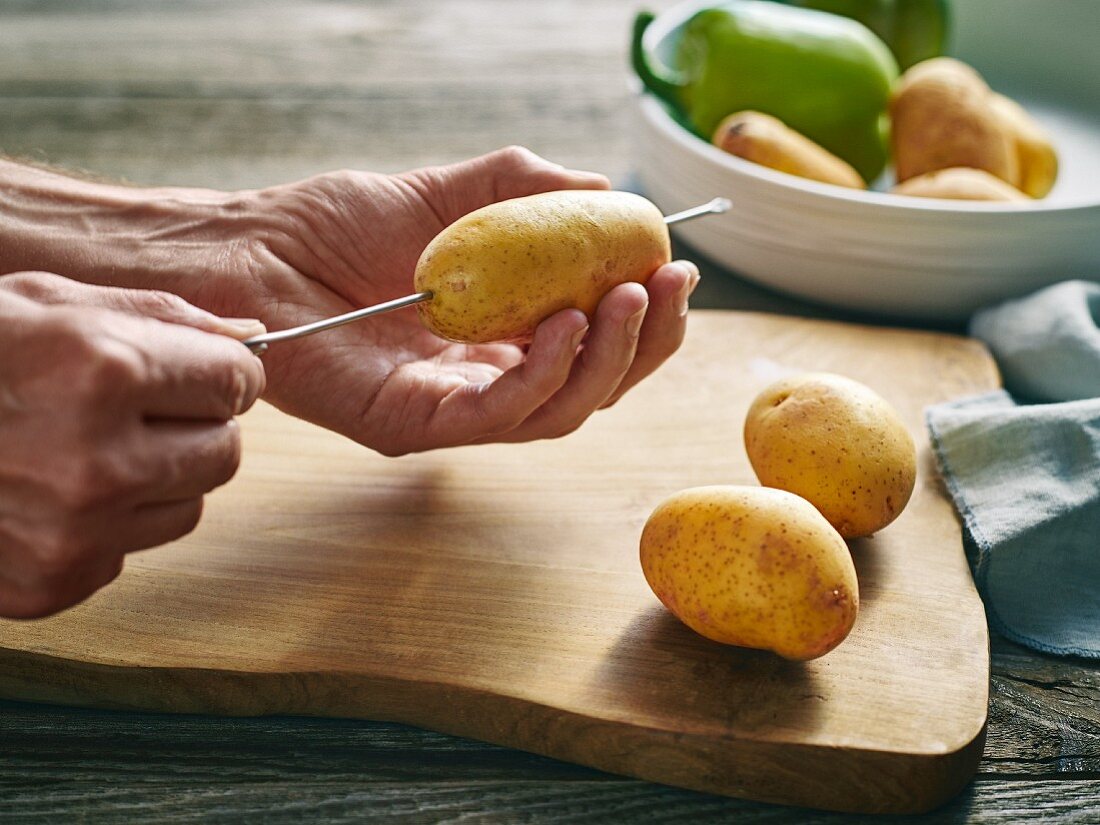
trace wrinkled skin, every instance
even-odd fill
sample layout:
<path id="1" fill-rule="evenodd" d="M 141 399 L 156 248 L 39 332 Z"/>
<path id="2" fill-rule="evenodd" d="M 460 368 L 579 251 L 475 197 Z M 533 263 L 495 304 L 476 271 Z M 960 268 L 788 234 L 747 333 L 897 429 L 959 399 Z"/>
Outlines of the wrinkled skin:
<path id="1" fill-rule="evenodd" d="M 645 287 L 629 283 L 611 290 L 590 319 L 570 309 L 543 321 L 528 348 L 509 344 L 462 345 L 445 341 L 426 331 L 410 308 L 296 342 L 275 345 L 264 357 L 269 376 L 268 399 L 284 410 L 337 431 L 390 456 L 469 443 L 530 440 L 561 436 L 575 429 L 593 412 L 614 402 L 675 352 L 684 337 L 688 296 L 699 276 L 691 263 L 673 262 L 656 272 Z M 178 290 L 222 315 L 259 317 L 273 330 L 410 294 L 416 262 L 427 242 L 458 217 L 491 202 L 539 192 L 573 188 L 608 188 L 603 176 L 565 170 L 522 149 L 510 148 L 464 163 L 391 176 L 356 172 L 334 172 L 291 185 L 242 195 L 237 229 L 229 252 L 206 265 L 215 275 L 197 287 Z M 247 273 L 252 285 L 242 290 L 240 273 Z"/>
<path id="2" fill-rule="evenodd" d="M 0 358 L 0 616 L 34 619 L 79 602 L 118 576 L 126 553 L 169 542 L 191 531 L 200 519 L 204 494 L 232 478 L 239 464 L 241 447 L 235 417 L 249 408 L 265 387 L 262 364 L 232 338 L 263 331 L 255 324 L 229 324 L 169 294 L 89 286 L 46 273 L 18 273 L 0 277 L 0 353 L 18 353 L 18 357 Z"/>

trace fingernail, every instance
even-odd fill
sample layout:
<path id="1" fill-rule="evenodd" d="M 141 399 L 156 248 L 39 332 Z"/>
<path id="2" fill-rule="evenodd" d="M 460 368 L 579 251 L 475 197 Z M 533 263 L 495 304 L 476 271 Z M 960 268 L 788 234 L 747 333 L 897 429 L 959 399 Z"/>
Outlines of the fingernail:
<path id="1" fill-rule="evenodd" d="M 685 281 L 681 287 L 677 297 L 679 313 L 682 316 L 688 312 L 689 306 L 689 299 L 695 288 L 699 279 L 698 273 L 690 273 L 689 269 L 689 276 Z"/>
<path id="2" fill-rule="evenodd" d="M 575 350 L 581 343 L 589 328 L 587 324 L 574 333 L 570 340 L 570 349 Z"/>
<path id="3" fill-rule="evenodd" d="M 224 327 L 228 334 L 235 336 L 248 337 L 266 332 L 266 327 L 259 319 L 239 318 L 223 318 L 219 317 L 218 321 Z"/>
<path id="4" fill-rule="evenodd" d="M 690 285 L 689 293 L 694 290 L 700 279 L 700 273 L 698 267 L 694 262 L 687 260 L 679 260 L 674 262 L 687 272 L 689 276 L 688 281 Z"/>
<path id="5" fill-rule="evenodd" d="M 638 337 L 646 313 L 647 307 L 643 307 L 633 315 L 629 316 L 625 323 L 625 329 L 629 337 Z"/>
<path id="6" fill-rule="evenodd" d="M 689 310 L 689 300 L 700 280 L 698 269 L 695 264 L 689 261 L 678 261 L 677 263 L 688 275 L 678 294 L 678 309 L 680 317 L 686 316 Z"/>

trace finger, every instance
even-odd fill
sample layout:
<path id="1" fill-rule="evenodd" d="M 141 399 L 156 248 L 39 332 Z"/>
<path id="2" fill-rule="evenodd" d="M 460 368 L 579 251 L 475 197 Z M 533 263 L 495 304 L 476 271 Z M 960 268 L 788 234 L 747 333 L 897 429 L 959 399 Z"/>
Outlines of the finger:
<path id="1" fill-rule="evenodd" d="M 53 273 L 39 271 L 19 271 L 0 276 L 0 289 L 22 296 L 40 303 L 54 303 L 51 297 L 66 288 L 66 284 L 73 283 L 68 279 Z"/>
<path id="2" fill-rule="evenodd" d="M 240 463 L 241 453 L 240 431 L 236 422 L 171 421 L 163 420 L 148 423 L 142 436 L 142 448 L 146 454 L 156 456 L 157 478 L 142 491 L 139 503 L 146 504 L 185 500 L 199 497 L 226 483 L 235 475 Z"/>
<path id="3" fill-rule="evenodd" d="M 222 318 L 197 307 L 176 295 L 164 291 L 107 287 L 86 284 L 48 272 L 19 272 L 0 278 L 0 286 L 42 304 L 60 304 L 99 307 L 187 326 L 241 340 L 265 332 L 265 327 L 259 320 Z"/>
<path id="4" fill-rule="evenodd" d="M 686 332 L 688 300 L 699 280 L 698 268 L 689 261 L 677 261 L 662 267 L 648 280 L 649 308 L 640 332 L 636 355 L 630 368 L 616 388 L 604 402 L 604 407 L 614 404 L 631 388 L 652 373 L 681 346 Z"/>
<path id="5" fill-rule="evenodd" d="M 562 189 L 610 189 L 610 181 L 602 174 L 567 169 L 549 161 L 522 147 L 509 146 L 475 158 L 452 165 L 419 169 L 399 176 L 431 200 L 445 226 L 473 210 L 502 200 Z"/>
<path id="6" fill-rule="evenodd" d="M 515 344 L 505 343 L 495 344 L 456 344 L 442 351 L 438 357 L 443 361 L 466 363 L 480 363 L 489 365 L 503 371 L 515 366 L 523 361 L 525 354 L 524 347 Z"/>
<path id="7" fill-rule="evenodd" d="M 123 565 L 122 556 L 113 554 L 91 560 L 79 569 L 75 567 L 64 574 L 47 582 L 41 581 L 19 581 L 9 576 L 0 576 L 0 616 L 15 619 L 38 619 L 54 614 L 80 603 L 118 577 Z"/>
<path id="8" fill-rule="evenodd" d="M 561 436 L 576 429 L 612 395 L 634 362 L 640 330 L 647 313 L 648 296 L 645 288 L 635 282 L 616 286 L 600 303 L 581 354 L 574 364 L 569 380 L 553 397 L 520 425 L 498 440 L 523 441 Z"/>
<path id="9" fill-rule="evenodd" d="M 487 175 L 493 183 L 493 201 L 525 196 L 548 191 L 567 189 L 610 189 L 610 181 L 605 175 L 591 172 L 571 170 L 545 159 L 524 147 L 510 146 L 476 159 L 473 163 L 483 168 L 478 171 Z"/>
<path id="10" fill-rule="evenodd" d="M 191 532 L 199 522 L 204 507 L 201 497 L 187 500 L 140 506 L 127 512 L 101 513 L 81 521 L 77 530 L 74 526 L 65 541 L 66 550 L 50 552 L 48 564 L 42 561 L 43 551 L 33 541 L 20 543 L 26 551 L 0 568 L 0 616 L 25 619 L 38 618 L 53 614 L 79 603 L 115 579 L 122 571 L 124 554 L 165 544 Z"/>
<path id="11" fill-rule="evenodd" d="M 157 290 L 123 289 L 108 289 L 101 287 L 85 287 L 91 290 L 101 290 L 109 294 L 98 296 L 105 306 L 124 312 L 191 327 L 207 332 L 242 340 L 266 332 L 266 326 L 258 319 L 238 318 L 223 318 L 193 305 L 174 294 Z"/>
<path id="12" fill-rule="evenodd" d="M 264 391 L 266 380 L 263 365 L 248 349 L 236 341 L 180 326 L 150 322 L 144 331 L 150 360 L 154 366 L 152 377 L 143 388 L 141 402 L 146 419 L 164 418 L 173 419 L 189 418 L 227 420 L 249 409 Z"/>
<path id="13" fill-rule="evenodd" d="M 112 523 L 83 517 L 62 526 L 55 518 L 47 523 L 7 522 L 0 538 L 0 547 L 3 551 L 3 562 L 0 566 L 0 615 L 15 618 L 37 618 L 55 613 L 81 601 L 116 577 L 121 569 L 121 555 L 110 546 L 120 523 L 117 517 Z"/>
<path id="14" fill-rule="evenodd" d="M 507 370 L 492 382 L 463 384 L 445 397 L 440 403 L 428 424 L 429 440 L 436 446 L 467 443 L 479 438 L 505 432 L 516 427 L 564 385 L 569 376 L 578 346 L 588 328 L 587 319 L 578 309 L 560 311 L 539 325 L 523 362 Z"/>
<path id="15" fill-rule="evenodd" d="M 128 553 L 156 547 L 176 540 L 192 532 L 200 522 L 203 510 L 203 500 L 200 496 L 185 500 L 141 505 L 128 516 L 128 523 L 125 534 L 121 536 L 116 549 L 121 553 Z"/>

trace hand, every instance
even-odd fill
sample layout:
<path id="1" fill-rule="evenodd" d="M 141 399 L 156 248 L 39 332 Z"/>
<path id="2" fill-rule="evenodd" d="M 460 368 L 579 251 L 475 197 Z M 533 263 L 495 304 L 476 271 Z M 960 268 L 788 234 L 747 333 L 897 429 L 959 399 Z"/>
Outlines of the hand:
<path id="1" fill-rule="evenodd" d="M 467 346 L 440 340 L 422 327 L 414 310 L 403 310 L 297 342 L 276 345 L 264 356 L 270 381 L 269 399 L 286 411 L 342 433 L 388 455 L 469 443 L 520 441 L 559 436 L 575 430 L 593 411 L 611 404 L 668 358 L 683 340 L 688 296 L 699 277 L 694 265 L 682 261 L 662 267 L 645 286 L 625 283 L 608 294 L 590 320 L 577 310 L 566 310 L 542 323 L 528 348 L 507 344 Z M 566 170 L 523 149 L 509 148 L 463 163 L 392 176 L 354 172 L 333 173 L 255 194 L 255 211 L 267 216 L 266 226 L 250 230 L 251 240 L 238 246 L 219 277 L 209 278 L 197 302 L 263 317 L 270 329 L 280 329 L 411 293 L 415 265 L 423 248 L 440 230 L 464 214 L 495 201 L 551 190 L 610 186 L 603 176 Z M 241 285 L 241 272 L 255 274 L 248 288 Z"/>
<path id="2" fill-rule="evenodd" d="M 247 409 L 265 388 L 261 362 L 228 336 L 244 337 L 264 330 L 256 321 L 224 321 L 167 294 L 88 286 L 44 273 L 22 273 L 0 277 L 0 492 L 0 615 L 17 618 L 43 617 L 80 601 L 119 575 L 125 553 L 165 543 L 191 531 L 200 518 L 203 494 L 229 480 L 240 461 L 239 433 L 233 417 Z"/>

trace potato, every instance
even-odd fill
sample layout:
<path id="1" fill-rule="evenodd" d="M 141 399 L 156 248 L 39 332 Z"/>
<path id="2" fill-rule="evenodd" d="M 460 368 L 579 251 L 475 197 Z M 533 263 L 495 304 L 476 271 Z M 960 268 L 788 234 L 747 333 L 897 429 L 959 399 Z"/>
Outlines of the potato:
<path id="1" fill-rule="evenodd" d="M 901 182 L 929 172 L 955 167 L 982 169 L 1012 185 L 1020 180 L 1020 165 L 1013 136 L 1005 127 L 1002 117 L 995 112 L 989 102 L 992 92 L 978 73 L 964 63 L 950 58 L 936 58 L 918 64 L 910 69 L 899 79 L 890 104 L 892 127 L 891 139 L 897 180 Z"/>
<path id="2" fill-rule="evenodd" d="M 811 502 L 844 538 L 865 537 L 888 525 L 901 513 L 911 497 L 916 477 L 916 454 L 913 439 L 893 408 L 873 390 L 851 379 L 828 373 L 808 373 L 779 380 L 763 390 L 750 407 L 744 425 L 745 448 L 753 468 L 762 484 L 796 493 Z"/>
<path id="3" fill-rule="evenodd" d="M 643 197 L 625 192 L 578 190 L 546 193 L 499 202 L 472 212 L 455 222 L 433 239 L 419 258 L 414 278 L 416 291 L 431 291 L 434 298 L 417 306 L 422 321 L 433 333 L 450 340 L 469 343 L 504 341 L 527 342 L 540 322 L 561 309 L 576 307 L 591 317 L 602 297 L 616 285 L 629 281 L 643 283 L 671 257 L 669 233 L 659 209 Z"/>
<path id="4" fill-rule="evenodd" d="M 849 634 L 858 613 L 858 583 L 852 559 L 844 541 L 813 506 L 800 497 L 781 490 L 738 486 L 711 486 L 683 490 L 660 503 L 648 520 L 641 535 L 640 554 L 643 575 L 660 601 L 689 628 L 717 642 L 772 651 L 786 658 L 801 660 L 819 657 L 836 647 Z"/>
<path id="5" fill-rule="evenodd" d="M 1021 192 L 1005 182 L 982 170 L 956 167 L 927 173 L 907 180 L 893 187 L 890 191 L 895 194 L 916 197 L 948 199 L 1011 202 L 1030 202 L 1029 198 Z"/>
<path id="6" fill-rule="evenodd" d="M 1000 94 L 991 94 L 990 104 L 1013 137 L 1020 167 L 1020 178 L 1014 185 L 1032 198 L 1043 198 L 1051 191 L 1058 175 L 1059 165 L 1057 154 L 1049 136 L 1027 111 L 1016 102 Z"/>
<path id="7" fill-rule="evenodd" d="M 951 58 L 937 58 L 915 65 L 899 79 L 891 101 L 892 140 L 897 178 L 900 182 L 937 170 L 960 167 L 984 170 L 1032 198 L 1042 198 L 1050 192 L 1058 175 L 1058 156 L 1049 136 L 1027 111 L 1013 100 L 993 92 L 972 67 Z"/>
<path id="8" fill-rule="evenodd" d="M 728 153 L 770 168 L 797 176 L 845 187 L 862 189 L 866 188 L 865 182 L 856 170 L 846 162 L 770 115 L 752 111 L 733 113 L 721 121 L 712 138 L 712 143 Z"/>

